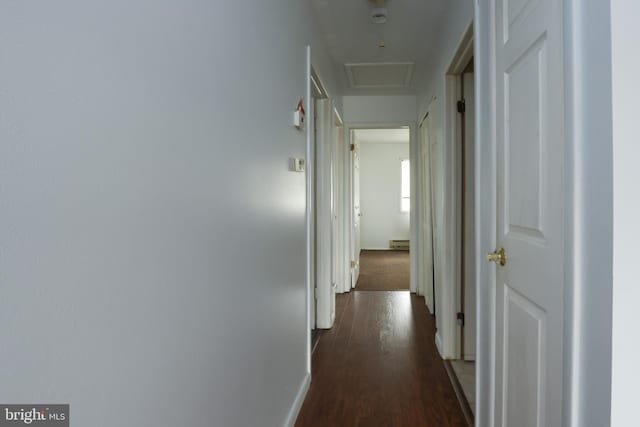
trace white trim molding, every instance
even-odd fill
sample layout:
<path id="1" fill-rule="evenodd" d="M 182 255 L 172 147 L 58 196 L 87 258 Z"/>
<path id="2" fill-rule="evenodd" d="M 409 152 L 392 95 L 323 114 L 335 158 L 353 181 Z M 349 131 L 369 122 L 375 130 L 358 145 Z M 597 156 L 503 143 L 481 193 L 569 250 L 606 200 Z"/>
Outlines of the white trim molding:
<path id="1" fill-rule="evenodd" d="M 419 142 L 417 138 L 416 125 L 416 121 L 402 121 L 398 122 L 344 122 L 344 127 L 347 155 L 345 160 L 347 169 L 349 171 L 349 149 L 351 142 L 351 134 L 353 130 L 364 129 L 388 129 L 409 128 L 410 137 L 409 146 L 410 153 L 409 157 L 411 164 L 411 208 L 409 213 L 410 217 L 410 291 L 414 293 L 417 291 L 418 259 L 417 244 L 419 231 L 418 226 L 419 219 L 415 202 L 418 196 L 417 192 L 419 175 L 418 174 L 418 169 L 413 166 L 420 154 Z M 353 226 L 349 219 L 348 233 L 344 236 L 351 242 L 353 231 Z M 350 174 L 345 174 L 345 189 L 350 189 L 352 178 Z M 347 190 L 349 199 L 347 206 L 351 206 L 351 195 L 350 190 Z M 349 258 L 352 250 L 348 250 Z M 346 262 L 350 264 L 350 257 Z"/>
<path id="2" fill-rule="evenodd" d="M 311 381 L 311 376 L 308 372 L 304 378 L 299 388 L 295 398 L 284 422 L 283 427 L 293 427 L 296 421 L 305 399 L 307 393 L 309 389 Z"/>

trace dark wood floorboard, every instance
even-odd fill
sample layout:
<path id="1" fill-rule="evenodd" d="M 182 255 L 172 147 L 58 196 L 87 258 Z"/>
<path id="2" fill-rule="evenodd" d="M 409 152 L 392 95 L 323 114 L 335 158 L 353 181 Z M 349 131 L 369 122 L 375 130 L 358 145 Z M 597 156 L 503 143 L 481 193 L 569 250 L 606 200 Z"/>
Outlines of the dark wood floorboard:
<path id="1" fill-rule="evenodd" d="M 360 254 L 360 271 L 358 280 L 356 286 L 356 290 L 374 290 L 378 291 L 399 290 L 409 290 L 410 286 L 410 259 L 408 251 L 390 250 L 362 250 Z"/>
<path id="2" fill-rule="evenodd" d="M 296 423 L 297 427 L 373 427 L 382 426 L 415 427 L 426 426 L 431 427 L 468 426 L 435 345 L 435 326 L 423 299 L 408 292 L 354 291 L 336 297 L 336 323 L 332 329 L 322 332 L 312 359 L 312 383 Z"/>

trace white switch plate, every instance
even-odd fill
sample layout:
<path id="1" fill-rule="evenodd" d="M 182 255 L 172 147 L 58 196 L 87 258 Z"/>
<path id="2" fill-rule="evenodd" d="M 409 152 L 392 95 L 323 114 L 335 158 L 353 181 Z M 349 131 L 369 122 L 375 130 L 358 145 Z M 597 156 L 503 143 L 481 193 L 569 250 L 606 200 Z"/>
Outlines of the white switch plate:
<path id="1" fill-rule="evenodd" d="M 294 112 L 293 125 L 298 129 L 303 129 L 304 127 L 304 123 L 305 115 L 300 111 L 298 110 Z"/>
<path id="2" fill-rule="evenodd" d="M 291 167 L 292 171 L 299 172 L 304 172 L 305 170 L 305 160 L 302 158 L 292 158 L 291 161 Z"/>

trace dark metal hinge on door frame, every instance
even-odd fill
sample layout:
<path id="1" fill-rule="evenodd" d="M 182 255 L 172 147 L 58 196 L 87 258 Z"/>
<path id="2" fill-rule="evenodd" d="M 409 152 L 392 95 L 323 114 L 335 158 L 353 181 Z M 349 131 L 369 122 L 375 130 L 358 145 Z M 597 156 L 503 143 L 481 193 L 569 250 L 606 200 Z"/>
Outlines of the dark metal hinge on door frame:
<path id="1" fill-rule="evenodd" d="M 466 109 L 465 101 L 464 99 L 457 101 L 457 109 L 458 113 L 465 113 Z"/>

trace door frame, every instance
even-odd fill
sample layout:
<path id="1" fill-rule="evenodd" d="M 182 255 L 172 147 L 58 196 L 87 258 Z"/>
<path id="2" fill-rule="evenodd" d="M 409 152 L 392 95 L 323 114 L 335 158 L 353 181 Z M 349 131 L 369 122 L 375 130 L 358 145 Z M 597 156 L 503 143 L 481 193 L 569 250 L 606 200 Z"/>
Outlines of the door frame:
<path id="1" fill-rule="evenodd" d="M 438 328 L 436 335 L 436 344 L 443 359 L 459 359 L 461 350 L 460 335 L 461 330 L 456 320 L 461 298 L 461 273 L 460 269 L 462 245 L 461 214 L 461 197 L 443 197 L 444 207 L 433 206 L 433 209 L 443 208 L 442 228 L 440 237 L 434 235 L 437 241 L 442 241 L 443 248 L 436 247 L 435 251 L 442 256 L 443 252 L 449 254 L 441 263 L 437 258 L 434 267 L 441 269 L 440 274 L 440 295 L 436 295 L 436 306 L 440 307 L 437 318 Z M 462 170 L 461 147 L 461 119 L 457 109 L 457 103 L 461 94 L 460 77 L 474 54 L 474 28 L 471 22 L 464 31 L 450 62 L 445 77 L 445 108 L 443 148 L 444 166 L 442 180 L 444 194 L 460 194 Z"/>
<path id="2" fill-rule="evenodd" d="M 337 111 L 336 101 L 328 92 L 313 64 L 311 45 L 306 47 L 306 67 L 305 90 L 303 100 L 307 120 L 304 126 L 305 140 L 305 188 L 306 192 L 305 207 L 306 249 L 306 277 L 305 296 L 307 345 L 306 350 L 306 374 L 311 375 L 311 332 L 316 326 L 317 315 L 316 308 L 316 282 L 318 273 L 316 269 L 317 245 L 316 218 L 318 209 L 317 202 L 317 197 L 323 197 L 323 201 L 327 202 L 326 198 L 330 197 L 328 202 L 330 206 L 331 188 L 327 188 L 320 195 L 316 194 L 316 150 L 314 130 L 314 86 L 320 85 L 319 90 L 326 106 L 321 125 L 323 138 L 330 142 L 335 140 L 333 126 L 334 110 Z M 335 307 L 335 299 L 333 304 L 323 304 L 327 308 Z M 329 291 L 335 290 L 334 286 L 330 284 Z M 329 261 L 332 255 L 330 247 L 329 252 Z M 330 281 L 331 274 L 329 270 L 328 276 Z M 330 223 L 328 229 L 329 233 L 331 229 Z"/>
<path id="3" fill-rule="evenodd" d="M 399 122 L 377 122 L 373 123 L 361 122 L 343 122 L 345 146 L 344 159 L 345 181 L 343 185 L 345 192 L 345 207 L 348 207 L 345 217 L 346 232 L 344 237 L 346 248 L 344 264 L 346 268 L 346 274 L 350 281 L 353 268 L 351 266 L 351 255 L 353 251 L 353 245 L 354 227 L 351 214 L 353 210 L 352 175 L 352 162 L 350 146 L 353 142 L 352 138 L 353 130 L 374 129 L 388 129 L 409 128 L 410 145 L 411 183 L 410 238 L 410 292 L 416 292 L 417 284 L 417 256 L 418 223 L 417 209 L 415 208 L 418 195 L 416 191 L 419 179 L 418 174 L 418 168 L 413 166 L 420 154 L 418 142 L 416 136 L 416 122 L 410 121 L 401 121 Z M 354 288 L 356 283 L 351 283 L 350 289 Z"/>
<path id="4" fill-rule="evenodd" d="M 349 248 L 348 242 L 346 238 L 348 227 L 348 218 L 349 213 L 347 208 L 348 196 L 346 193 L 344 184 L 346 180 L 345 157 L 345 147 L 348 143 L 345 139 L 344 122 L 337 108 L 334 105 L 333 112 L 334 120 L 335 158 L 334 162 L 335 172 L 335 178 L 334 189 L 336 196 L 335 200 L 336 204 L 335 209 L 335 225 L 338 229 L 336 234 L 337 240 L 335 246 L 336 250 L 335 259 L 335 269 L 336 293 L 342 293 L 350 291 L 349 272 L 349 268 L 346 264 L 347 255 Z"/>
<path id="5" fill-rule="evenodd" d="M 335 149 L 336 143 L 334 125 L 335 102 L 327 90 L 321 77 L 312 64 L 310 77 L 311 85 L 311 106 L 308 123 L 313 143 L 313 155 L 307 163 L 307 167 L 312 166 L 310 178 L 314 187 L 314 203 L 312 211 L 313 216 L 312 220 L 314 239 L 314 255 L 312 259 L 315 273 L 312 305 L 315 315 L 315 328 L 322 329 L 330 329 L 335 319 L 335 293 L 336 289 L 333 272 L 335 251 L 334 202 L 335 195 L 333 186 L 335 181 L 334 173 Z"/>
<path id="6" fill-rule="evenodd" d="M 313 131 L 311 127 L 307 122 L 305 133 L 305 186 L 306 194 L 305 203 L 306 207 L 305 212 L 306 244 L 306 310 L 306 317 L 307 321 L 306 326 L 307 339 L 306 352 L 306 368 L 307 374 L 310 379 L 311 371 L 311 332 L 315 327 L 315 318 L 314 283 L 315 279 L 314 264 L 315 240 L 315 233 L 313 221 L 314 203 L 313 166 L 311 160 L 314 150 Z M 311 86 L 312 65 L 311 58 L 311 46 L 306 46 L 306 68 L 304 102 L 304 106 L 310 117 L 313 103 L 311 96 L 312 91 Z"/>
<path id="7" fill-rule="evenodd" d="M 356 257 L 356 251 L 361 249 L 361 220 L 358 220 L 358 233 L 356 233 L 356 226 L 355 215 L 356 209 L 355 196 L 356 156 L 357 152 L 356 148 L 358 143 L 355 139 L 354 131 L 350 129 L 348 143 L 346 149 L 348 152 L 347 162 L 348 166 L 348 173 L 349 181 L 348 185 L 349 201 L 348 205 L 349 225 L 349 249 L 348 253 L 349 279 L 349 289 L 355 289 L 359 276 L 360 269 L 359 258 L 359 252 Z M 358 163 L 358 194 L 360 198 L 360 189 L 359 162 Z M 358 214 L 360 215 L 361 198 L 358 201 Z M 360 241 L 356 241 L 358 237 Z M 351 148 L 353 145 L 354 149 Z"/>
<path id="8" fill-rule="evenodd" d="M 459 135 L 458 161 L 460 168 L 460 197 L 458 198 L 460 219 L 457 225 L 459 233 L 460 278 L 457 295 L 459 304 L 458 309 L 463 315 L 462 325 L 457 325 L 460 329 L 459 340 L 459 356 L 461 360 L 470 361 L 475 361 L 475 350 L 476 324 L 475 313 L 476 309 L 475 260 L 478 256 L 475 245 L 475 232 L 474 228 L 475 220 L 475 153 L 473 141 L 475 134 L 475 88 L 474 84 L 470 90 L 464 82 L 465 76 L 470 75 L 469 79 L 474 79 L 474 71 L 466 69 L 463 73 L 457 76 L 459 94 L 465 101 L 464 115 L 458 114 L 460 120 L 458 129 L 464 128 L 464 132 Z M 471 189 L 473 198 L 468 200 L 467 192 Z M 470 114 L 473 118 L 472 127 L 468 127 Z"/>

